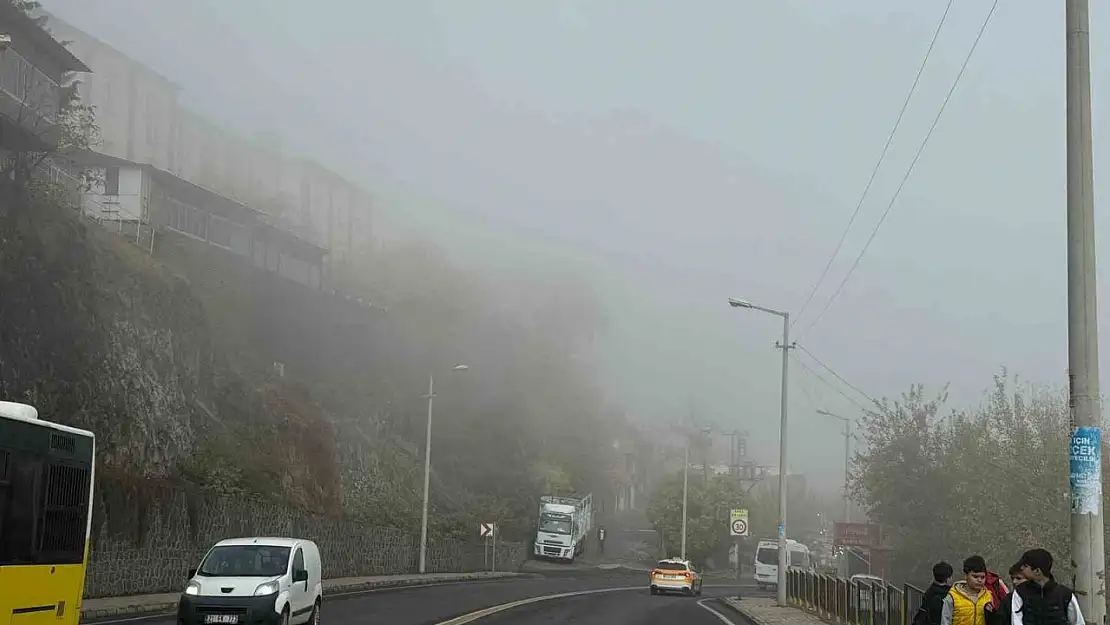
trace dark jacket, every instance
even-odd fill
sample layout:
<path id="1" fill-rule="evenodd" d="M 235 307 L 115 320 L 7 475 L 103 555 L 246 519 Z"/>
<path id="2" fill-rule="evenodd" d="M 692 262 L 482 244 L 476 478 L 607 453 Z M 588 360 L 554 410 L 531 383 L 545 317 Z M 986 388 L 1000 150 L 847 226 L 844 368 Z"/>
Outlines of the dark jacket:
<path id="1" fill-rule="evenodd" d="M 924 593 L 921 608 L 927 616 L 929 625 L 940 625 L 942 617 L 943 602 L 952 586 L 938 583 L 934 581 Z"/>
<path id="2" fill-rule="evenodd" d="M 992 599 L 985 612 L 985 619 L 986 625 L 1011 625 L 1010 608 L 1012 604 L 1008 590 L 998 575 L 988 570 L 986 578 L 986 588 L 992 593 Z"/>
<path id="3" fill-rule="evenodd" d="M 1050 578 L 1043 586 L 1034 582 L 1026 582 L 1018 585 L 1015 591 L 1021 598 L 1021 612 L 1023 625 L 1069 625 L 1069 616 L 1068 612 L 1073 596 L 1072 590 L 1066 586 L 1057 583 L 1054 578 Z"/>

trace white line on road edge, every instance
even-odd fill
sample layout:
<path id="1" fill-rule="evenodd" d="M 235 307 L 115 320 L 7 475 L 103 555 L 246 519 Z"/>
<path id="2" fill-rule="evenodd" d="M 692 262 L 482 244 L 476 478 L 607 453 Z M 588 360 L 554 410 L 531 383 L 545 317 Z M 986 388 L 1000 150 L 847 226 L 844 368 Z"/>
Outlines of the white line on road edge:
<path id="1" fill-rule="evenodd" d="M 441 581 L 423 584 L 393 585 L 357 590 L 327 593 L 322 596 L 326 600 L 353 596 L 374 594 L 393 591 L 420 589 L 464 584 L 471 585 L 494 582 L 501 582 L 509 580 L 530 579 L 529 575 L 494 578 L 482 578 L 471 580 L 457 580 Z M 87 625 L 108 625 L 171 618 L 175 616 L 174 611 L 156 611 L 129 617 L 107 620 L 103 620 L 94 618 L 83 622 Z"/>
<path id="2" fill-rule="evenodd" d="M 703 599 L 698 602 L 698 606 L 708 611 L 714 615 L 723 623 L 730 625 L 736 625 L 733 621 L 717 610 L 705 604 L 711 599 Z"/>
<path id="3" fill-rule="evenodd" d="M 440 622 L 435 625 L 464 625 L 492 615 L 522 606 L 540 602 L 565 598 L 631 590 L 644 590 L 644 585 L 632 587 L 621 587 L 570 592 L 528 598 L 494 606 L 473 612 L 445 621 Z"/>

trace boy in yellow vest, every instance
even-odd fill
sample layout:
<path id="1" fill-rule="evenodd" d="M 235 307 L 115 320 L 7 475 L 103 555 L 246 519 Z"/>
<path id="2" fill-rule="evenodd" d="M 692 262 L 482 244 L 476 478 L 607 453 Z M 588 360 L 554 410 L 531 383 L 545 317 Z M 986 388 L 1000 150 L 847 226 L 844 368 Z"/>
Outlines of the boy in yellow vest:
<path id="1" fill-rule="evenodd" d="M 985 607 L 992 602 L 992 594 L 986 587 L 987 568 L 984 560 L 981 556 L 973 555 L 966 559 L 963 564 L 964 579 L 955 583 L 943 601 L 941 625 L 985 625 L 986 617 Z"/>

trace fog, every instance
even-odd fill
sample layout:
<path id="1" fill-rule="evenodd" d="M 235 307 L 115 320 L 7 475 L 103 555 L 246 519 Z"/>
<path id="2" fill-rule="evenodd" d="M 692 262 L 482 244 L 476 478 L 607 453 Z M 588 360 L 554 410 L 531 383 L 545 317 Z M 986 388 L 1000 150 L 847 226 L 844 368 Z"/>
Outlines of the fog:
<path id="1" fill-rule="evenodd" d="M 750 431 L 749 449 L 759 461 L 774 465 L 778 426 L 781 326 L 774 317 L 728 308 L 729 295 L 796 313 L 801 308 L 853 212 L 945 5 L 897 0 L 834 3 L 811 0 L 674 2 L 659 0 L 518 2 L 513 0 L 304 2 L 190 0 L 45 0 L 45 8 L 178 82 L 184 103 L 244 135 L 265 134 L 349 177 L 374 192 L 381 244 L 415 237 L 434 240 L 457 262 L 502 283 L 531 271 L 577 280 L 597 292 L 604 323 L 592 342 L 600 383 L 610 402 L 639 422 L 665 424 L 682 420 L 695 405 L 700 419 Z M 955 2 L 883 167 L 830 273 L 794 328 L 798 343 L 858 390 L 851 388 L 799 349 L 791 363 L 792 465 L 829 490 L 838 487 L 843 459 L 839 421 L 816 415 L 818 408 L 853 417 L 871 397 L 896 396 L 915 382 L 934 390 L 949 382 L 952 405 L 977 404 L 1001 366 L 1037 384 L 1060 384 L 1066 371 L 1063 4 L 1002 2 L 928 145 L 858 268 L 817 324 L 809 327 L 848 272 L 893 196 L 992 4 L 989 0 Z M 1101 101 L 1107 79 L 1096 69 L 1110 42 L 1094 37 L 1095 103 Z M 1096 163 L 1109 132 L 1095 108 Z M 1110 16 L 1095 13 L 1092 31 L 1110 26 Z"/>

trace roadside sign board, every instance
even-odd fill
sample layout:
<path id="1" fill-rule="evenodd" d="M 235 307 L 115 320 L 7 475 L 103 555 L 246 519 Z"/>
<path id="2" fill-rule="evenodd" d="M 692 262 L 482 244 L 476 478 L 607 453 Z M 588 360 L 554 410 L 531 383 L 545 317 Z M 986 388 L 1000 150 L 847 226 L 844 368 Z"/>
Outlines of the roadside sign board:
<path id="1" fill-rule="evenodd" d="M 736 537 L 745 537 L 750 535 L 750 530 L 748 520 L 748 509 L 734 509 L 730 511 L 730 535 Z"/>
<path id="2" fill-rule="evenodd" d="M 480 537 L 483 538 L 490 538 L 494 536 L 495 530 L 495 523 L 483 523 L 479 525 Z"/>
<path id="3" fill-rule="evenodd" d="M 834 522 L 834 546 L 842 547 L 871 548 L 879 548 L 882 544 L 882 536 L 881 527 L 875 524 Z"/>

